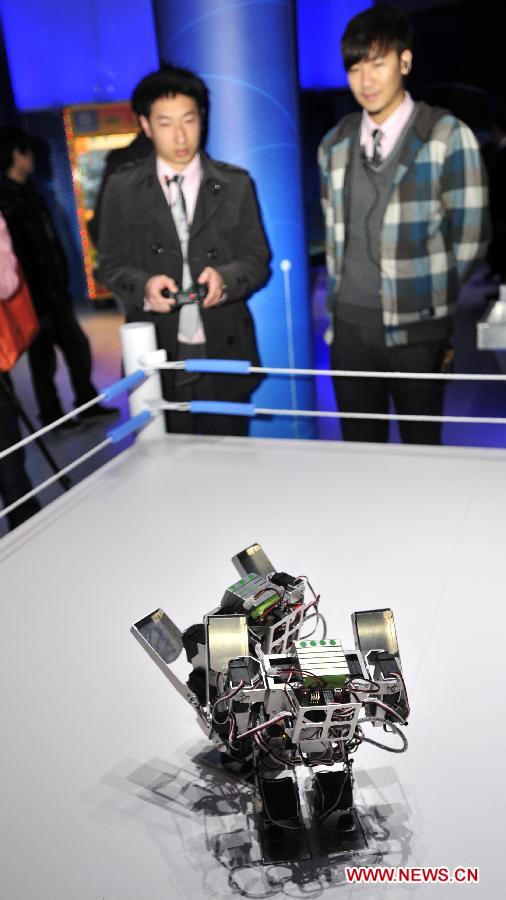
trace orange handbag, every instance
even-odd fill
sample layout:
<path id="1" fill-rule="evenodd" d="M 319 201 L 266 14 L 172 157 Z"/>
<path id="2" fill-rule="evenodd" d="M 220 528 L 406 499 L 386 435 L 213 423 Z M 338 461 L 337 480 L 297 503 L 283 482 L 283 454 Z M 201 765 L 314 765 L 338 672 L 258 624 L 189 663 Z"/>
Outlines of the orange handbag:
<path id="1" fill-rule="evenodd" d="M 20 282 L 18 289 L 11 297 L 4 300 L 0 298 L 0 371 L 9 371 L 23 352 L 29 347 L 39 330 L 39 326 L 28 286 L 21 272 L 19 272 Z"/>

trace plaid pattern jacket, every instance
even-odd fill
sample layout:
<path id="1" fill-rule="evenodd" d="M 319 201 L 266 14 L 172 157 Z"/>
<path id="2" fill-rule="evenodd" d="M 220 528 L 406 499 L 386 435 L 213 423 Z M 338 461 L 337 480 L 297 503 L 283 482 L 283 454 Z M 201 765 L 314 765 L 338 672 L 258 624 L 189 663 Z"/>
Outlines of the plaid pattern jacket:
<path id="1" fill-rule="evenodd" d="M 460 286 L 485 252 L 489 236 L 486 178 L 478 145 L 470 129 L 449 113 L 421 102 L 416 104 L 416 115 L 399 157 L 383 222 L 381 238 L 381 298 L 386 345 L 406 344 L 415 336 L 417 323 L 451 316 L 454 312 Z M 334 311 L 341 280 L 346 243 L 346 226 L 350 213 L 350 193 L 347 175 L 354 142 L 359 141 L 361 114 L 356 112 L 346 117 L 324 137 L 318 152 L 323 210 L 325 219 L 329 311 Z"/>

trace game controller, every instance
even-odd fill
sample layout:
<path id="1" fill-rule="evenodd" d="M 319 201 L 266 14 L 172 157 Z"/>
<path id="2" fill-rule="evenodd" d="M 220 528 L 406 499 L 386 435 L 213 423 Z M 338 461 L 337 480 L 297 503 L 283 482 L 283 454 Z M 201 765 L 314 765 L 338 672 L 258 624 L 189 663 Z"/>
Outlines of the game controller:
<path id="1" fill-rule="evenodd" d="M 161 290 L 161 295 L 166 298 L 171 298 L 175 300 L 174 308 L 176 309 L 184 305 L 192 303 L 201 303 L 207 295 L 208 291 L 207 285 L 203 284 L 197 284 L 186 290 L 182 290 L 175 292 L 171 292 L 167 287 Z"/>

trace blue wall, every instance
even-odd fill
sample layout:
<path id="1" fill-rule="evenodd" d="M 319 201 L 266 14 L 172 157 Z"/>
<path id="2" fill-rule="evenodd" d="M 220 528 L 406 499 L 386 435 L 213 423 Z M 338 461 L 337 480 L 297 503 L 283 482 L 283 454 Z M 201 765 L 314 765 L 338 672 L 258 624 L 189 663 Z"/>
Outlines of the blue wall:
<path id="1" fill-rule="evenodd" d="M 340 55 L 340 39 L 348 21 L 354 16 L 374 4 L 367 0 L 297 0 L 297 20 L 300 75 L 300 84 L 302 88 L 320 89 L 329 88 L 342 88 L 348 86 L 347 79 Z"/>
<path id="2" fill-rule="evenodd" d="M 306 247 L 301 181 L 298 108 L 297 55 L 293 3 L 289 0 L 189 0 L 181 4 L 155 0 L 154 6 L 160 58 L 198 71 L 211 90 L 211 110 L 208 149 L 213 157 L 237 164 L 249 170 L 256 184 L 266 229 L 273 252 L 273 276 L 267 287 L 254 296 L 250 304 L 255 320 L 263 365 L 290 367 L 311 366 L 311 330 Z M 254 398 L 258 406 L 270 408 L 311 408 L 313 404 L 313 384 L 275 376 L 263 383 Z M 312 437 L 314 430 L 312 421 L 278 417 L 278 421 L 255 420 L 252 433 L 296 437 Z M 290 260 L 291 271 L 282 272 L 282 260 Z"/>
<path id="3" fill-rule="evenodd" d="M 0 9 L 17 107 L 22 110 L 84 102 L 122 100 L 128 98 L 135 83 L 147 72 L 158 66 L 158 59 L 151 0 L 0 0 Z M 305 88 L 344 87 L 347 83 L 339 52 L 339 41 L 347 21 L 358 12 L 372 5 L 368 0 L 298 0 L 294 5 L 288 0 L 288 4 L 297 8 L 298 56 L 301 86 Z M 224 3 L 210 1 L 206 5 L 212 12 L 202 18 L 202 40 L 208 43 L 209 29 L 216 28 L 216 15 L 221 21 L 221 33 L 233 37 L 235 11 L 241 0 L 228 0 Z M 271 30 L 270 21 L 275 5 L 283 6 L 285 1 L 250 0 L 250 5 L 257 6 L 264 23 L 260 35 L 251 42 L 251 50 L 258 49 L 267 57 Z M 190 18 L 186 1 L 165 0 L 159 7 L 179 8 L 182 21 Z M 257 40 L 266 47 L 254 47 Z"/>
<path id="4" fill-rule="evenodd" d="M 13 88 L 18 108 L 23 110 L 88 102 L 107 102 L 127 99 L 136 83 L 145 74 L 159 65 L 151 3 L 147 0 L 0 0 L 0 10 Z"/>

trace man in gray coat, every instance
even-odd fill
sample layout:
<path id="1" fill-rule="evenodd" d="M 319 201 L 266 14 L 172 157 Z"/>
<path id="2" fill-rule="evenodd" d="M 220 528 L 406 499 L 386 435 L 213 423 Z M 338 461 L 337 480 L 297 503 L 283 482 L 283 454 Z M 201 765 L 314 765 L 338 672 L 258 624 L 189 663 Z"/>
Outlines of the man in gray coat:
<path id="1" fill-rule="evenodd" d="M 156 326 L 158 346 L 166 350 L 168 361 L 200 357 L 250 360 L 253 365 L 259 365 L 253 320 L 245 301 L 268 281 L 270 252 L 262 224 L 253 184 L 246 170 L 210 159 L 203 150 L 209 101 L 207 87 L 193 72 L 168 65 L 142 79 L 132 97 L 144 132 L 153 143 L 153 153 L 143 161 L 125 165 L 108 179 L 102 205 L 99 245 L 99 277 L 124 304 L 128 321 L 152 321 Z M 193 399 L 246 401 L 260 379 L 249 376 L 176 374 L 164 372 L 162 378 L 166 399 L 184 402 Z M 247 434 L 247 419 L 225 416 L 192 416 L 180 413 L 167 415 L 168 430 L 220 434 Z M 201 302 L 177 306 L 173 293 L 203 285 L 207 294 Z"/>

